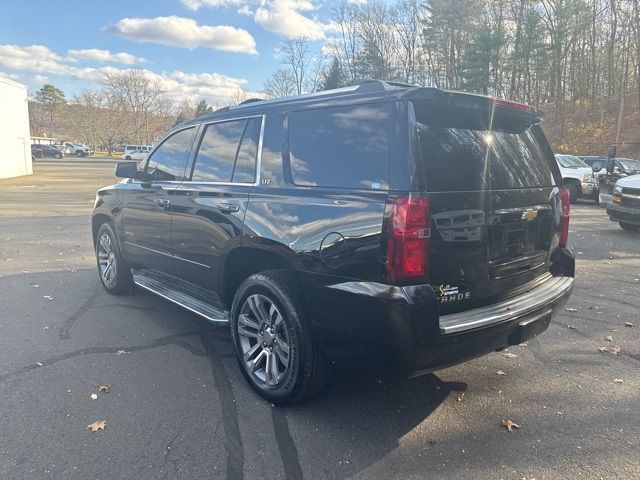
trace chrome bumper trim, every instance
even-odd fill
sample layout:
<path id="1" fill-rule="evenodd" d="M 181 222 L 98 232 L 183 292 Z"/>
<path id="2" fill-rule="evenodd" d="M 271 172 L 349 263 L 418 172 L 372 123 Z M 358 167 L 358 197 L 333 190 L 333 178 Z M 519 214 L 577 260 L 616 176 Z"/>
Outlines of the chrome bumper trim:
<path id="1" fill-rule="evenodd" d="M 573 277 L 551 277 L 549 280 L 527 292 L 510 299 L 489 306 L 447 315 L 440 316 L 440 329 L 442 334 L 458 333 L 507 321 L 526 315 L 554 302 L 570 292 L 573 287 L 574 281 Z"/>

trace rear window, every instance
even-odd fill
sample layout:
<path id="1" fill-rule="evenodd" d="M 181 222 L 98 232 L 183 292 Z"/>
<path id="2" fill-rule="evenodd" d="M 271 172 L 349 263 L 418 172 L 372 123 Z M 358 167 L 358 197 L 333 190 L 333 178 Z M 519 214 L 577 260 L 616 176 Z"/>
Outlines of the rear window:
<path id="1" fill-rule="evenodd" d="M 453 116 L 447 119 L 439 118 L 435 121 L 418 116 L 416 120 L 418 144 L 426 175 L 427 187 L 429 191 L 469 191 L 491 189 L 515 189 L 551 186 L 555 184 L 548 157 L 552 155 L 541 129 L 536 125 L 525 125 L 517 129 L 506 126 L 499 128 L 474 128 L 473 122 L 467 117 L 459 121 Z"/>
<path id="2" fill-rule="evenodd" d="M 389 125 L 388 103 L 299 111 L 290 113 L 288 123 L 291 170 L 294 183 L 298 185 L 366 189 L 388 189 Z"/>

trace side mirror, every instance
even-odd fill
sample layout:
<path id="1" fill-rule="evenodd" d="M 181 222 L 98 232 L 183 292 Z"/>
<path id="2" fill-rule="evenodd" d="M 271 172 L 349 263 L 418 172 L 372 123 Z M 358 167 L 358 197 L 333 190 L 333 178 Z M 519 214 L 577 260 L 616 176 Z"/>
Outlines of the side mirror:
<path id="1" fill-rule="evenodd" d="M 140 179 L 140 173 L 137 167 L 137 163 L 132 161 L 131 162 L 127 161 L 128 162 L 118 162 L 116 166 L 115 172 L 115 176 L 121 178 L 129 178 Z"/>
<path id="2" fill-rule="evenodd" d="M 603 169 L 604 165 L 600 162 L 599 161 L 595 161 L 592 165 L 592 169 L 594 173 L 598 173 L 599 172 Z"/>

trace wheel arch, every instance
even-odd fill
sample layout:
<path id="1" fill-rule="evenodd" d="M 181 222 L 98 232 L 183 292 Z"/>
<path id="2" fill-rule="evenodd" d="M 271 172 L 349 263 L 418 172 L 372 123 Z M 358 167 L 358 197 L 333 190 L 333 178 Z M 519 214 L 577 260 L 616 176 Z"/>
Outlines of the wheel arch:
<path id="1" fill-rule="evenodd" d="M 228 252 L 225 256 L 221 271 L 221 299 L 226 306 L 231 306 L 236 291 L 240 284 L 249 276 L 264 271 L 278 269 L 295 270 L 295 260 L 288 255 L 264 249 L 252 247 L 240 246 Z"/>
<path id="2" fill-rule="evenodd" d="M 579 195 L 583 194 L 582 193 L 582 186 L 580 180 L 577 179 L 572 177 L 565 177 L 567 178 L 563 178 L 563 183 L 567 186 L 569 186 L 569 184 L 575 185 L 576 188 Z"/>
<path id="3" fill-rule="evenodd" d="M 113 217 L 105 213 L 99 212 L 92 215 L 92 238 L 95 248 L 97 234 L 99 229 L 101 225 L 105 223 L 110 222 L 115 224 Z"/>

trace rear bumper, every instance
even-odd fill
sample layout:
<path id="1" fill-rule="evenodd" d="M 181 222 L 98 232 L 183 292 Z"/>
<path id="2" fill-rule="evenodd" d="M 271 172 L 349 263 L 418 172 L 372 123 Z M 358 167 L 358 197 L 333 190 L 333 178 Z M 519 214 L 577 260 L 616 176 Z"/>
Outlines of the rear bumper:
<path id="1" fill-rule="evenodd" d="M 399 376 L 419 374 L 443 368 L 513 345 L 517 345 L 541 333 L 548 328 L 553 314 L 566 303 L 573 289 L 573 256 L 568 250 L 563 259 L 565 271 L 557 271 L 533 282 L 530 288 L 523 288 L 518 295 L 486 306 L 448 315 L 439 316 L 440 300 L 431 285 L 398 287 L 369 282 L 348 282 L 309 286 L 305 285 L 306 301 L 312 321 L 313 334 L 319 341 L 326 355 L 337 364 L 373 370 L 380 374 Z"/>
<path id="2" fill-rule="evenodd" d="M 640 225 L 640 208 L 632 208 L 617 204 L 612 202 L 607 205 L 606 211 L 611 221 L 618 222 L 629 223 L 635 225 Z"/>

